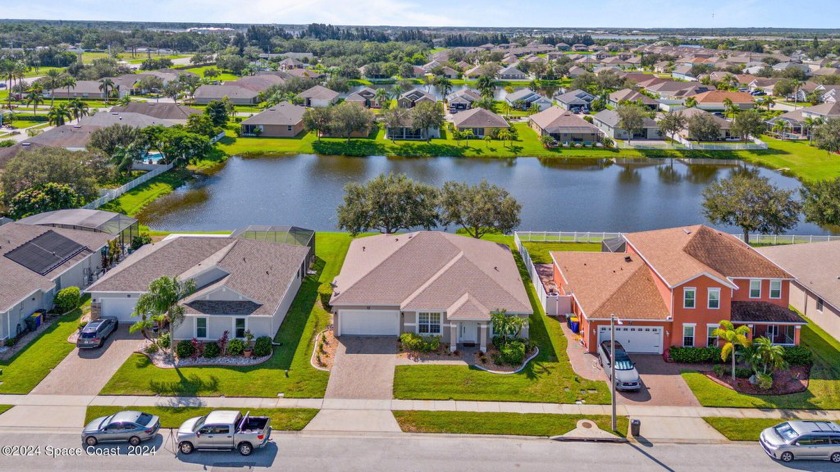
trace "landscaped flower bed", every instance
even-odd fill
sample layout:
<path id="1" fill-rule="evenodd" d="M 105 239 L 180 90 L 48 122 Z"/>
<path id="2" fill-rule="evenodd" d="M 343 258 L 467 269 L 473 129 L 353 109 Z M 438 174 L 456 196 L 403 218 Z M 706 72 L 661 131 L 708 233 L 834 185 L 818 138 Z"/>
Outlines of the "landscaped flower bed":
<path id="1" fill-rule="evenodd" d="M 332 327 L 329 327 L 317 335 L 315 344 L 311 360 L 312 365 L 319 369 L 330 371 L 333 365 L 338 344 L 338 341 L 334 334 Z"/>
<path id="2" fill-rule="evenodd" d="M 253 337 L 246 331 L 246 340 L 235 338 L 230 340 L 226 330 L 220 340 L 203 342 L 196 339 L 179 341 L 172 352 L 168 334 L 163 335 L 155 340 L 147 340 L 142 349 L 143 353 L 148 356 L 155 366 L 163 368 L 171 368 L 193 366 L 231 365 L 242 366 L 257 365 L 269 359 L 272 354 L 272 345 L 270 336 L 261 337 L 252 342 Z"/>
<path id="3" fill-rule="evenodd" d="M 809 377 L 810 373 L 810 366 L 801 365 L 799 366 L 792 366 L 787 369 L 778 371 L 773 374 L 773 383 L 771 389 L 761 389 L 758 384 L 751 383 L 749 377 L 741 378 L 737 377 L 733 380 L 730 373 L 727 368 L 721 375 L 710 370 L 702 373 L 715 382 L 741 393 L 753 395 L 779 395 L 796 393 L 804 391 L 808 388 Z"/>

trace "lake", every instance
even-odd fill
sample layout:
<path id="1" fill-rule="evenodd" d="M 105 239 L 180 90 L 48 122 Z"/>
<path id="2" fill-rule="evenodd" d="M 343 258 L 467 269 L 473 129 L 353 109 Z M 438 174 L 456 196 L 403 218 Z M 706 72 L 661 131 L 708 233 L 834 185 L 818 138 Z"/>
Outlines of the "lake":
<path id="1" fill-rule="evenodd" d="M 342 202 L 344 185 L 349 182 L 364 182 L 382 173 L 404 173 L 417 180 L 438 186 L 448 180 L 477 183 L 484 179 L 507 189 L 523 205 L 521 230 L 552 231 L 636 231 L 706 222 L 701 212 L 702 191 L 711 182 L 728 176 L 741 166 L 746 166 L 769 178 L 777 186 L 789 189 L 800 188 L 797 180 L 766 169 L 732 161 L 722 165 L 688 165 L 676 160 L 652 160 L 620 165 L 608 160 L 577 160 L 522 158 L 515 159 L 350 157 L 297 155 L 288 157 L 248 158 L 232 157 L 217 173 L 183 187 L 149 205 L 139 216 L 142 223 L 159 230 L 229 230 L 248 225 L 294 225 L 320 230 L 336 230 L 336 207 Z M 791 233 L 802 234 L 828 234 L 814 224 L 801 222 Z M 720 227 L 737 233 L 737 228 Z"/>

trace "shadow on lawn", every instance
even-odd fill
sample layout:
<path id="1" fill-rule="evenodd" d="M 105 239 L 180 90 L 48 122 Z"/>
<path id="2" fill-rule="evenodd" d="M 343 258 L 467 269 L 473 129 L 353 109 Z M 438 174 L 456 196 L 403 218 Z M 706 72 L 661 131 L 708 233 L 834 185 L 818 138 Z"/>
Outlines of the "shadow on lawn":
<path id="1" fill-rule="evenodd" d="M 216 376 L 211 376 L 204 378 L 196 374 L 192 374 L 185 376 L 180 368 L 175 369 L 179 379 L 177 382 L 168 382 L 164 381 L 150 380 L 149 384 L 150 388 L 155 394 L 162 395 L 195 396 L 203 392 L 218 392 L 218 380 Z"/>

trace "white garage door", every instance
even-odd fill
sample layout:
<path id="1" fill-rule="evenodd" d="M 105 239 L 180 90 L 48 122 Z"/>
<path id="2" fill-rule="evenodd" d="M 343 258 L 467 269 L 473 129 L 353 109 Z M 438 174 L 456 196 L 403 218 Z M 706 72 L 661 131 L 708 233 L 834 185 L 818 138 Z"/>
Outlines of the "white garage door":
<path id="1" fill-rule="evenodd" d="M 647 353 L 662 354 L 662 337 L 663 327 L 637 326 L 615 326 L 615 338 L 624 348 L 629 353 Z M 599 326 L 599 332 L 598 343 L 610 340 L 610 326 Z"/>
<path id="2" fill-rule="evenodd" d="M 377 336 L 393 335 L 395 336 L 399 335 L 400 329 L 400 312 L 387 310 L 341 310 L 339 313 L 339 321 L 340 335 Z"/>
<path id="3" fill-rule="evenodd" d="M 132 295 L 132 298 L 101 298 L 101 315 L 115 317 L 121 321 L 135 321 L 138 319 L 131 317 L 138 299 L 136 295 Z"/>

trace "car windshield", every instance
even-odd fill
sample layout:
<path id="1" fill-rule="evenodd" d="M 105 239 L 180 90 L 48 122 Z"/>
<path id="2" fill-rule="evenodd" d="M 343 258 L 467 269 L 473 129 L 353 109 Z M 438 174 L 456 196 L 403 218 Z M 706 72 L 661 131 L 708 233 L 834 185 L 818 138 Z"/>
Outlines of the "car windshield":
<path id="1" fill-rule="evenodd" d="M 145 413 L 141 413 L 136 422 L 141 425 L 149 425 L 153 417 L 152 415 Z"/>
<path id="2" fill-rule="evenodd" d="M 620 359 L 616 361 L 615 365 L 615 369 L 618 370 L 632 370 L 634 367 L 631 361 L 627 359 Z"/>
<path id="3" fill-rule="evenodd" d="M 788 441 L 796 439 L 799 435 L 791 426 L 789 423 L 784 423 L 779 425 L 774 428 L 777 433 L 784 439 Z"/>
<path id="4" fill-rule="evenodd" d="M 204 424 L 206 420 L 206 416 L 202 416 L 204 417 L 199 418 L 195 424 L 194 427 L 193 431 L 198 431 Z"/>

